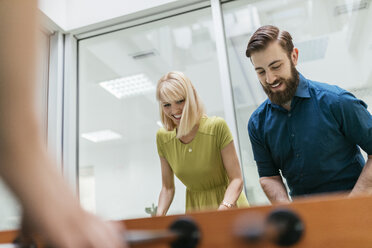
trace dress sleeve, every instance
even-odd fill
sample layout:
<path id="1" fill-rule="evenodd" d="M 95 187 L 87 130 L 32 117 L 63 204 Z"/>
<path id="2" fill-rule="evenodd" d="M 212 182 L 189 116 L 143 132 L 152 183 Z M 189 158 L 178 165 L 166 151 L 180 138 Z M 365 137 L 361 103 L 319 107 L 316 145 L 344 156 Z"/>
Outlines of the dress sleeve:
<path id="1" fill-rule="evenodd" d="M 217 136 L 218 144 L 219 149 L 221 150 L 227 146 L 233 139 L 231 132 L 225 120 L 221 118 L 217 118 L 216 123 L 216 131 Z"/>
<path id="2" fill-rule="evenodd" d="M 346 91 L 338 97 L 338 101 L 332 107 L 335 117 L 339 123 L 341 130 L 347 139 L 351 142 L 360 146 L 368 155 L 372 155 L 372 117 L 370 113 L 367 109 L 367 105 L 361 100 L 357 99 L 354 95 Z"/>
<path id="3" fill-rule="evenodd" d="M 250 139 L 251 144 L 253 153 L 254 154 L 254 158 L 257 164 L 258 173 L 260 177 L 268 177 L 280 175 L 279 171 L 275 165 L 272 159 L 270 152 L 267 148 L 259 134 L 258 130 L 255 125 L 253 120 L 251 116 L 251 118 L 248 124 L 248 132 Z"/>
<path id="4" fill-rule="evenodd" d="M 159 130 L 156 135 L 156 140 L 158 153 L 160 157 L 165 157 L 164 154 L 162 144 L 163 144 L 162 139 L 162 132 L 163 131 Z"/>

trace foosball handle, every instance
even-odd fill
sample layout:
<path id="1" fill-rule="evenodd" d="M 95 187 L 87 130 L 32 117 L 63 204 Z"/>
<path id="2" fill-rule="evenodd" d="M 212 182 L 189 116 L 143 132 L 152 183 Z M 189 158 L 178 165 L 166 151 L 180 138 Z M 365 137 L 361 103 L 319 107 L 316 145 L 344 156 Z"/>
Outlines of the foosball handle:
<path id="1" fill-rule="evenodd" d="M 184 219 L 179 219 L 174 222 L 173 223 L 169 228 L 171 232 L 178 233 L 178 238 L 170 244 L 172 248 L 195 248 L 199 242 L 201 238 L 201 234 L 199 229 L 195 222 L 190 219 L 186 218 L 182 218 Z"/>
<path id="2" fill-rule="evenodd" d="M 247 243 L 251 244 L 263 241 L 268 241 L 279 246 L 290 246 L 298 243 L 305 231 L 305 227 L 303 222 L 297 214 L 291 210 L 287 209 L 276 209 L 269 213 L 269 214 L 266 218 L 260 213 L 252 213 L 248 216 L 240 218 L 237 222 L 235 233 L 235 235 L 243 239 Z"/>
<path id="3" fill-rule="evenodd" d="M 297 214 L 290 210 L 286 209 L 279 209 L 271 212 L 267 218 L 266 224 L 268 228 L 272 228 L 277 235 L 273 235 L 273 239 L 272 241 L 276 244 L 280 246 L 290 246 L 296 244 L 300 240 L 304 233 L 305 229 L 304 223 Z"/>
<path id="4" fill-rule="evenodd" d="M 201 238 L 201 234 L 199 229 L 195 222 L 190 218 L 179 218 L 174 221 L 169 227 L 168 229 L 160 230 L 131 230 L 126 232 L 125 236 L 125 240 L 129 245 L 131 247 L 135 247 L 138 245 L 160 243 L 167 243 L 172 248 L 195 248 L 199 242 Z"/>

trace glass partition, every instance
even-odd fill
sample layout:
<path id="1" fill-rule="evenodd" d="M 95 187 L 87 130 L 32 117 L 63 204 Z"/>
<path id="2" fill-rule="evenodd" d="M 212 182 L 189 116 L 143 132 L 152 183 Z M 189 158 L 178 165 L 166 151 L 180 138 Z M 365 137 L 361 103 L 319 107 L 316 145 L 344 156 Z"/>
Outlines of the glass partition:
<path id="1" fill-rule="evenodd" d="M 337 85 L 352 92 L 359 98 L 363 100 L 371 107 L 372 101 L 372 70 L 369 59 L 372 54 L 372 34 L 370 30 L 372 22 L 372 9 L 369 1 L 325 0 L 297 0 L 281 1 L 277 0 L 249 1 L 238 0 L 223 4 L 224 22 L 225 27 L 235 107 L 244 175 L 249 200 L 253 204 L 264 204 L 269 203 L 259 185 L 257 170 L 251 149 L 247 131 L 247 125 L 250 115 L 266 98 L 249 59 L 245 55 L 246 47 L 250 37 L 258 27 L 268 24 L 274 25 L 290 32 L 294 40 L 294 44 L 299 50 L 299 62 L 297 70 L 310 79 Z"/>
<path id="2" fill-rule="evenodd" d="M 154 211 L 153 206 L 156 206 L 161 187 L 161 177 L 160 164 L 156 144 L 156 132 L 161 126 L 155 92 L 156 83 L 161 76 L 172 70 L 182 71 L 190 78 L 204 103 L 209 116 L 215 115 L 224 117 L 215 41 L 211 12 L 210 7 L 113 32 L 85 39 L 79 41 L 79 181 L 81 202 L 84 207 L 107 219 L 123 219 L 150 216 Z M 168 214 L 185 213 L 185 187 L 176 179 L 176 194 Z"/>

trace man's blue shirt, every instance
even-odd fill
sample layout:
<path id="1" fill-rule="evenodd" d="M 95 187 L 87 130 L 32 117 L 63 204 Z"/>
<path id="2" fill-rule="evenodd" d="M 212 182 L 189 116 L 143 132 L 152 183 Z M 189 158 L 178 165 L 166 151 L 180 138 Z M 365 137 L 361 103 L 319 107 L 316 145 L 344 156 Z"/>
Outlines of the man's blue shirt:
<path id="1" fill-rule="evenodd" d="M 251 117 L 248 124 L 248 130 L 255 160 L 256 160 L 260 177 L 267 177 L 280 175 L 280 170 L 287 181 L 291 196 L 337 191 L 351 190 L 355 184 L 361 172 L 365 162 L 358 147 L 372 155 L 372 117 L 367 109 L 367 105 L 362 101 L 356 98 L 350 93 L 336 86 L 330 85 L 309 80 L 300 75 L 299 85 L 291 103 L 290 112 L 282 107 L 273 103 L 268 99 L 258 107 Z"/>

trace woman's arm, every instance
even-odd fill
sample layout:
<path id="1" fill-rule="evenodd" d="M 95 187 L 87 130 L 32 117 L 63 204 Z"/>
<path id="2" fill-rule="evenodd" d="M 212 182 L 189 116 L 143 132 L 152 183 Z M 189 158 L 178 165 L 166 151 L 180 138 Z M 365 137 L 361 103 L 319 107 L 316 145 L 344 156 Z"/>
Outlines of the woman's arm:
<path id="1" fill-rule="evenodd" d="M 162 181 L 162 188 L 159 197 L 158 206 L 156 215 L 161 216 L 166 215 L 167 212 L 173 200 L 174 195 L 175 191 L 174 180 L 174 175 L 167 160 L 165 158 L 161 157 L 160 158 L 161 165 Z"/>
<path id="2" fill-rule="evenodd" d="M 229 178 L 229 184 L 227 189 L 225 193 L 223 201 L 227 203 L 235 205 L 240 195 L 243 188 L 243 181 L 239 162 L 233 140 L 228 145 L 221 150 L 222 159 Z M 229 208 L 224 205 L 220 205 L 219 210 L 226 209 Z"/>

